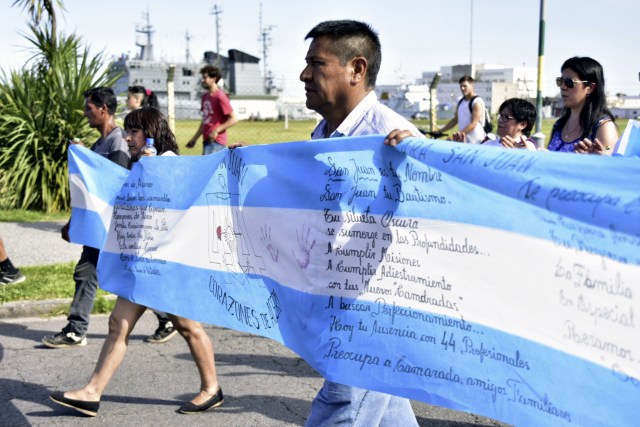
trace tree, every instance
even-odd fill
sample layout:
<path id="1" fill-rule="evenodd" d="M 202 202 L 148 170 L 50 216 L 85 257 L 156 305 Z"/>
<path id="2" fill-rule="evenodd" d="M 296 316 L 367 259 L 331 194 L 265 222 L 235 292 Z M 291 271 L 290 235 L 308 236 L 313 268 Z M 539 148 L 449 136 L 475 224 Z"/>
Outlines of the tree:
<path id="1" fill-rule="evenodd" d="M 32 20 L 36 25 L 40 25 L 40 24 L 45 13 L 49 16 L 48 20 L 51 26 L 50 31 L 52 37 L 53 45 L 56 45 L 57 31 L 57 26 L 56 13 L 53 0 L 15 0 L 12 6 L 17 6 L 23 10 L 27 10 L 30 15 Z M 61 10 L 65 11 L 62 0 L 55 0 L 55 2 Z"/>
<path id="2" fill-rule="evenodd" d="M 85 141 L 93 138 L 94 134 L 83 115 L 84 91 L 94 86 L 111 86 L 119 76 L 109 77 L 102 55 L 91 56 L 88 48 L 77 35 L 55 37 L 50 28 L 38 25 L 34 22 L 29 25 L 30 33 L 25 36 L 35 54 L 21 69 L 0 74 L 0 206 L 50 211 L 68 210 L 70 203 L 66 155 L 69 140 L 77 137 Z M 45 4 L 50 7 L 51 2 L 17 2 L 13 3 Z"/>

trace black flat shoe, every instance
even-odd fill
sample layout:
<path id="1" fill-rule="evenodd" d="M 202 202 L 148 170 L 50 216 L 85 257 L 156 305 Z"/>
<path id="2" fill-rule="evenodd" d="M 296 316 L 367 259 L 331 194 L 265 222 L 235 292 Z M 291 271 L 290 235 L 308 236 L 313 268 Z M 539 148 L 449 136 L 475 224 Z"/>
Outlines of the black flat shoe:
<path id="1" fill-rule="evenodd" d="M 221 406 L 224 402 L 223 394 L 221 388 L 219 388 L 218 392 L 202 404 L 197 405 L 190 402 L 188 402 L 181 406 L 178 410 L 179 413 L 186 414 L 193 414 L 206 411 L 212 408 Z"/>
<path id="2" fill-rule="evenodd" d="M 86 415 L 94 417 L 96 416 L 100 405 L 100 401 L 84 401 L 72 399 L 64 397 L 64 392 L 56 391 L 50 394 L 50 399 L 56 403 L 76 410 Z"/>

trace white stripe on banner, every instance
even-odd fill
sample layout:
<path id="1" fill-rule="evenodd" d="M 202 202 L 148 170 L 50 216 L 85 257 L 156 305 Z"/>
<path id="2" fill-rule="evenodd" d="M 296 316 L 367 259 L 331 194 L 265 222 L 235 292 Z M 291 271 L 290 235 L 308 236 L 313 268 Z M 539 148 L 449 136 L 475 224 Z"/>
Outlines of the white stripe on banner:
<path id="1" fill-rule="evenodd" d="M 524 152 L 411 139 L 395 149 L 383 146 L 381 136 L 249 147 L 207 156 L 145 158 L 135 166 L 113 195 L 99 197 L 115 205 L 99 263 L 100 286 L 137 303 L 197 320 L 269 337 L 289 346 L 328 379 L 492 417 L 516 425 L 631 425 L 640 402 L 640 343 L 635 315 L 640 309 L 638 284 L 640 276 L 640 164 L 634 159 Z M 107 180 L 99 168 L 73 167 L 87 174 Z M 69 164 L 82 161 L 71 148 Z M 90 203 L 79 203 L 90 212 Z M 82 227 L 91 231 L 90 220 Z"/>

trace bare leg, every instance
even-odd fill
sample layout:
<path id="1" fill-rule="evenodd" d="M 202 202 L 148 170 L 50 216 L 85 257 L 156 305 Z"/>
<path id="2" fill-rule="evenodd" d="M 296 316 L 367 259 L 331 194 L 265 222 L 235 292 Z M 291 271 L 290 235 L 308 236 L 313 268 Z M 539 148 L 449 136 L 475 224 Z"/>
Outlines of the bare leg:
<path id="1" fill-rule="evenodd" d="M 8 255 L 3 242 L 1 237 L 0 240 L 0 263 L 8 258 Z"/>
<path id="2" fill-rule="evenodd" d="M 198 405 L 203 403 L 214 395 L 219 389 L 214 358 L 214 351 L 212 341 L 207 333 L 199 322 L 170 314 L 168 314 L 172 322 L 180 334 L 186 341 L 190 349 L 193 358 L 197 366 L 201 380 L 200 392 L 191 401 L 191 403 Z"/>
<path id="3" fill-rule="evenodd" d="M 99 401 L 106 387 L 123 360 L 127 350 L 129 336 L 135 325 L 146 309 L 147 308 L 118 297 L 113 311 L 109 319 L 109 331 L 108 336 L 104 343 L 96 366 L 88 384 L 78 390 L 71 391 L 63 393 L 65 397 L 77 400 L 88 401 Z"/>

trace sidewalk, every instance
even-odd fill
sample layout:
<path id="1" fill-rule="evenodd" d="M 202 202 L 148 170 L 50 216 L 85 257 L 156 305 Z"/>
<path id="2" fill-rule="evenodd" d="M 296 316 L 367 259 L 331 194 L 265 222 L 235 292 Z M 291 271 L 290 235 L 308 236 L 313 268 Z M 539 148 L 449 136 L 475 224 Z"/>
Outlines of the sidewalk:
<path id="1" fill-rule="evenodd" d="M 36 265 L 43 265 L 75 261 L 79 259 L 82 249 L 81 245 L 68 243 L 61 238 L 60 230 L 66 221 L 57 221 L 55 222 L 38 222 L 22 223 L 0 222 L 0 236 L 3 240 L 9 256 L 13 263 L 18 267 Z"/>
<path id="2" fill-rule="evenodd" d="M 19 268 L 25 266 L 54 264 L 68 262 L 78 262 L 83 246 L 66 242 L 61 238 L 60 230 L 66 221 L 56 221 L 54 222 L 30 222 L 22 223 L 0 222 L 0 236 L 3 240 L 9 256 L 13 263 Z M 39 316 L 47 313 L 58 306 L 70 304 L 71 299 L 53 299 L 55 300 L 9 302 L 0 305 L 0 319 Z"/>

